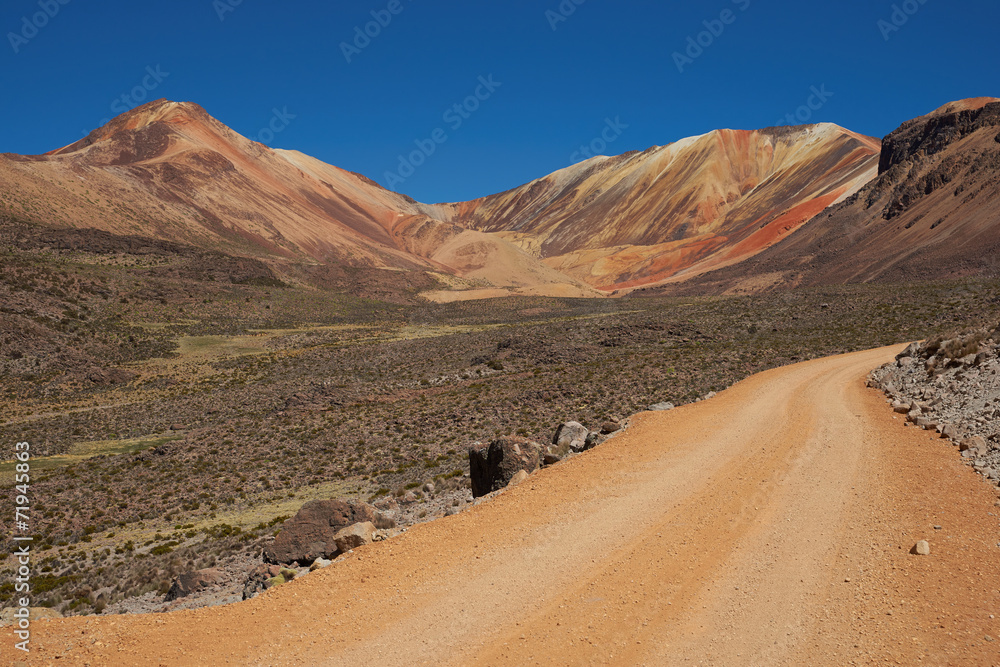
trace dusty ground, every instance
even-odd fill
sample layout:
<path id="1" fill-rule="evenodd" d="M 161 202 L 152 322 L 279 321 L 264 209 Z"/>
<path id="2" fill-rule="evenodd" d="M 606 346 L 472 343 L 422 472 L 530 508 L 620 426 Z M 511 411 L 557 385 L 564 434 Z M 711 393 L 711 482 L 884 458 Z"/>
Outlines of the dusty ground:
<path id="1" fill-rule="evenodd" d="M 157 616 L 78 618 L 36 623 L 29 665 L 81 665 L 570 664 L 840 665 L 863 664 L 1000 665 L 1000 516 L 996 490 L 960 463 L 953 449 L 897 420 L 878 391 L 864 387 L 865 375 L 902 348 L 891 348 L 808 362 L 755 375 L 713 399 L 670 412 L 638 415 L 624 435 L 585 455 L 539 473 L 524 484 L 466 512 L 414 528 L 398 538 L 355 551 L 347 560 L 238 605 Z M 912 556 L 907 552 L 919 538 L 931 541 L 932 556 Z M 1 634 L 7 656 L 13 638 Z"/>

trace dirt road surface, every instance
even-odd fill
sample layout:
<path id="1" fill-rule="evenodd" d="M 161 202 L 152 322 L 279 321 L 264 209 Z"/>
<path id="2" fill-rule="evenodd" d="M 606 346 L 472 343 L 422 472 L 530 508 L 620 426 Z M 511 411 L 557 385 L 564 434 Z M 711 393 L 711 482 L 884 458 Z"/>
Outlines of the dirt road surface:
<path id="1" fill-rule="evenodd" d="M 29 665 L 555 665 L 1000 665 L 1000 515 L 996 490 L 964 465 L 950 444 L 902 423 L 877 391 L 865 388 L 866 373 L 898 352 L 896 347 L 813 361 L 756 375 L 708 401 L 667 412 L 637 414 L 625 434 L 584 455 L 533 475 L 528 481 L 461 514 L 416 527 L 397 538 L 357 550 L 334 565 L 238 605 L 165 615 L 68 619 L 35 623 Z M 911 546 L 923 538 L 931 543 L 931 556 L 910 555 Z M 10 630 L 1 635 L 4 655 L 11 656 Z"/>

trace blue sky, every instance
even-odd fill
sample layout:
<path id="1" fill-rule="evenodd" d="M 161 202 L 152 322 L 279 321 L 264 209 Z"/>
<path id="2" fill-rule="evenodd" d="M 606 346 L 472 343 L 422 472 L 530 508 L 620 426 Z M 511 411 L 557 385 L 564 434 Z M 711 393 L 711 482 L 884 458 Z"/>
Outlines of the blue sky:
<path id="1" fill-rule="evenodd" d="M 158 97 L 197 102 L 228 126 L 275 147 L 298 149 L 426 202 L 463 200 L 502 191 L 571 164 L 595 148 L 608 155 L 646 148 L 723 127 L 753 129 L 787 122 L 788 114 L 813 122 L 829 121 L 876 137 L 951 100 L 976 96 L 1000 96 L 1000 8 L 995 1 L 953 0 L 798 2 L 771 0 L 718 0 L 677 3 L 618 0 L 508 0 L 501 2 L 382 0 L 351 2 L 267 2 L 263 0 L 179 0 L 141 3 L 116 0 L 6 0 L 0 13 L 1 152 L 36 154 L 73 142 L 118 111 Z"/>

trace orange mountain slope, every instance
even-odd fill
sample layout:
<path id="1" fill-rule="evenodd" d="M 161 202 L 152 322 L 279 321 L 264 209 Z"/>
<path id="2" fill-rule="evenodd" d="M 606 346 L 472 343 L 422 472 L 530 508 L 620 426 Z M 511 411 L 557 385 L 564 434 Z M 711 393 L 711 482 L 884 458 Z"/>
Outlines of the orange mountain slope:
<path id="1" fill-rule="evenodd" d="M 424 225 L 412 225 L 412 218 L 422 215 L 419 206 L 409 198 L 387 190 L 363 176 L 340 169 L 295 151 L 274 150 L 245 138 L 216 120 L 196 104 L 157 100 L 122 115 L 73 145 L 39 156 L 0 155 L 0 202 L 22 218 L 49 225 L 98 228 L 109 232 L 173 240 L 238 255 L 261 257 L 273 263 L 330 263 L 369 268 L 428 272 L 459 279 L 456 287 L 578 296 L 596 296 L 592 289 L 557 272 L 503 240 L 445 222 L 426 220 Z M 409 237 L 411 233 L 425 234 L 432 227 L 433 244 Z"/>
<path id="2" fill-rule="evenodd" d="M 431 215 L 501 236 L 543 258 L 552 267 L 605 291 L 629 288 L 677 276 L 688 276 L 746 259 L 784 238 L 829 206 L 851 195 L 877 175 L 879 141 L 830 124 L 751 131 L 719 130 L 661 147 L 611 158 L 597 157 L 507 192 L 469 202 L 425 208 Z"/>

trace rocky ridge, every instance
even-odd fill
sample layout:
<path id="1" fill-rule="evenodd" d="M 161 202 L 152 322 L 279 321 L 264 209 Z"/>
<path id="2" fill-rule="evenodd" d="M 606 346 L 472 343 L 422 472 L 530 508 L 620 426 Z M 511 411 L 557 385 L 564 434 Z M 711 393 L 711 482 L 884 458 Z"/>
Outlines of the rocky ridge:
<path id="1" fill-rule="evenodd" d="M 991 333 L 986 328 L 951 337 L 936 337 L 920 343 L 913 343 L 897 357 L 896 361 L 872 372 L 869 384 L 885 391 L 896 412 L 906 415 L 907 423 L 923 429 L 936 431 L 956 445 L 965 461 L 994 484 L 1000 484 L 1000 341 L 1000 326 Z"/>

